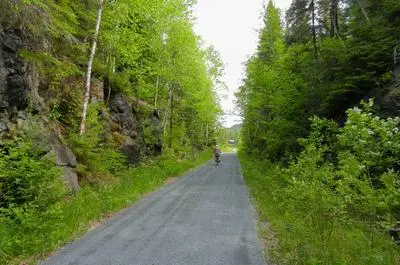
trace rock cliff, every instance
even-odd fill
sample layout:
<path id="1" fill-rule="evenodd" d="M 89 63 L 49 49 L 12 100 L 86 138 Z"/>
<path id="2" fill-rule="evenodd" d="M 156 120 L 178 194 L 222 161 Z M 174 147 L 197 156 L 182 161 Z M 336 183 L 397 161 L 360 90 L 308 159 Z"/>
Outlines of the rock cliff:
<path id="1" fill-rule="evenodd" d="M 58 125 L 47 120 L 50 106 L 46 106 L 45 102 L 51 102 L 51 99 L 38 96 L 49 97 L 52 93 L 46 93 L 46 85 L 40 82 L 41 78 L 33 65 L 20 56 L 21 48 L 29 49 L 27 42 L 24 38 L 23 32 L 17 29 L 6 29 L 0 26 L 0 140 L 19 125 L 25 124 L 32 115 L 40 116 L 39 120 L 45 121 L 41 125 L 43 138 L 39 140 L 48 145 L 46 150 L 54 155 L 56 159 L 56 165 L 63 168 L 64 176 L 74 192 L 79 188 L 78 178 L 75 169 L 78 163 L 75 156 L 69 147 L 65 144 L 62 133 Z M 135 109 L 127 96 L 121 93 L 113 92 L 108 100 L 109 113 L 108 117 L 112 133 L 118 133 L 122 142 L 119 150 L 127 156 L 129 163 L 136 163 L 152 149 L 152 154 L 159 154 L 161 150 L 161 136 L 156 129 L 151 129 L 156 133 L 157 143 L 150 146 L 146 145 L 140 115 Z M 101 88 L 103 84 L 97 79 L 93 79 L 93 89 L 92 102 L 103 100 Z M 144 120 L 154 128 L 158 127 L 159 121 L 158 115 L 144 115 Z"/>

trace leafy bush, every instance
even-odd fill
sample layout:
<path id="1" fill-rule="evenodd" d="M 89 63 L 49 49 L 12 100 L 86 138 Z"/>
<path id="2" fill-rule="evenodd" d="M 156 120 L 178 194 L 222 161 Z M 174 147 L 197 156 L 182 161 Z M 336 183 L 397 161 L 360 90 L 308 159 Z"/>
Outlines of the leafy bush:
<path id="1" fill-rule="evenodd" d="M 283 264 L 398 264 L 399 251 L 386 233 L 386 229 L 393 225 L 400 208 L 400 179 L 398 170 L 399 160 L 400 134 L 398 128 L 400 119 L 396 118 L 382 119 L 372 114 L 372 102 L 364 105 L 364 110 L 356 108 L 347 111 L 348 119 L 342 129 L 334 122 L 317 118 L 312 119 L 312 131 L 309 138 L 300 140 L 304 149 L 296 159 L 286 168 L 275 167 L 271 163 L 266 170 L 265 162 L 256 164 L 254 170 L 248 169 L 253 165 L 241 154 L 245 175 L 261 210 L 262 217 L 272 222 L 281 245 L 278 261 Z"/>
<path id="2" fill-rule="evenodd" d="M 18 141 L 8 141 L 0 149 L 0 216 L 8 216 L 21 221 L 20 215 L 27 211 L 41 212 L 57 201 L 65 192 L 64 186 L 60 177 L 61 173 L 59 168 L 56 167 L 53 157 L 44 156 L 43 151 L 39 149 L 28 140 L 23 138 Z"/>

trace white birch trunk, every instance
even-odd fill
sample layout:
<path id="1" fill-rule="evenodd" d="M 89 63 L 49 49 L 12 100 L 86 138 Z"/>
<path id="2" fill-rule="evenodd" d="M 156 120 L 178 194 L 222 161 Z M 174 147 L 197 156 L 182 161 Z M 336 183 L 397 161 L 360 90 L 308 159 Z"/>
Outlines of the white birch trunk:
<path id="1" fill-rule="evenodd" d="M 206 146 L 208 146 L 209 140 L 209 135 L 208 122 L 206 125 Z"/>
<path id="2" fill-rule="evenodd" d="M 103 7 L 104 0 L 99 0 L 97 16 L 95 32 L 93 41 L 88 62 L 88 66 L 87 70 L 85 86 L 85 92 L 82 113 L 82 119 L 80 127 L 80 135 L 83 135 L 85 131 L 86 127 L 86 123 L 87 109 L 89 103 L 90 95 L 90 88 L 91 78 L 92 66 L 96 50 L 98 34 L 99 34 L 101 19 Z"/>
<path id="3" fill-rule="evenodd" d="M 158 97 L 159 92 L 160 80 L 160 75 L 158 72 L 157 76 L 156 85 L 156 90 L 154 102 L 154 108 L 157 109 Z M 158 64 L 160 64 L 161 60 L 161 52 L 158 59 Z"/>
<path id="4" fill-rule="evenodd" d="M 168 103 L 168 105 L 167 110 L 166 110 L 163 122 L 163 135 L 165 136 L 168 123 L 168 116 L 171 115 L 170 111 L 171 113 L 172 100 L 174 87 L 172 84 L 169 92 Z"/>
<path id="5" fill-rule="evenodd" d="M 367 21 L 369 22 L 370 20 L 366 11 L 363 5 L 360 1 L 361 0 L 357 0 L 357 2 L 360 8 L 363 15 L 366 20 Z"/>
<path id="6" fill-rule="evenodd" d="M 157 109 L 158 97 L 159 89 L 160 79 L 159 75 L 157 75 L 156 86 L 156 90 L 154 102 L 154 109 Z"/>

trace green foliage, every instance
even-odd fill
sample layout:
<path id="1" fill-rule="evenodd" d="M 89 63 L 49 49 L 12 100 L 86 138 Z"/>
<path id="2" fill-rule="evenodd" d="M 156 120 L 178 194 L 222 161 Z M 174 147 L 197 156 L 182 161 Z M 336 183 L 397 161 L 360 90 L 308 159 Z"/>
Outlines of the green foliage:
<path id="1" fill-rule="evenodd" d="M 47 76 L 51 80 L 52 84 L 49 86 L 57 87 L 61 81 L 68 77 L 81 74 L 79 70 L 76 65 L 72 64 L 69 62 L 62 61 L 46 53 L 36 52 L 31 52 L 23 49 L 20 53 L 21 57 L 27 61 L 32 63 L 38 66 L 36 70 L 41 74 Z"/>
<path id="2" fill-rule="evenodd" d="M 367 110 L 373 107 L 371 103 L 366 105 L 366 110 L 354 109 L 348 111 L 348 120 L 342 129 L 334 122 L 317 118 L 313 119 L 311 137 L 301 140 L 304 149 L 297 158 L 292 160 L 288 168 L 281 168 L 265 162 L 254 162 L 243 154 L 241 156 L 245 176 L 257 202 L 262 220 L 266 219 L 273 224 L 273 228 L 280 243 L 280 249 L 270 254 L 273 259 L 277 259 L 278 264 L 398 264 L 399 250 L 386 234 L 386 229 L 393 224 L 400 206 L 398 160 L 398 150 L 400 143 L 398 127 L 399 119 L 381 119 Z"/>
<path id="3" fill-rule="evenodd" d="M 376 106 L 377 110 L 383 105 L 382 100 L 387 92 L 384 88 L 392 81 L 391 69 L 393 60 L 393 49 L 399 36 L 398 26 L 400 6 L 392 1 L 350 1 L 345 4 L 339 4 L 340 1 L 330 0 L 323 1 L 301 0 L 293 2 L 286 14 L 286 26 L 284 30 L 279 20 L 279 12 L 271 2 L 267 5 L 264 19 L 265 23 L 260 35 L 258 49 L 255 54 L 247 63 L 245 82 L 238 93 L 238 104 L 244 115 L 243 141 L 247 151 L 264 155 L 275 161 L 286 162 L 290 156 L 298 153 L 301 149 L 297 142 L 297 138 L 306 137 L 310 131 L 309 118 L 315 115 L 336 120 L 343 125 L 347 109 L 356 106 L 362 99 L 374 97 L 378 99 Z M 394 109 L 391 113 L 398 113 Z M 389 106 L 383 107 L 393 109 Z"/>
<path id="4" fill-rule="evenodd" d="M 222 64 L 217 53 L 211 48 L 200 49 L 200 38 L 193 32 L 193 19 L 191 13 L 193 2 L 180 0 L 164 1 L 122 0 L 124 1 L 105 1 L 97 49 L 93 67 L 93 83 L 104 79 L 105 88 L 115 93 L 120 92 L 130 97 L 132 101 L 139 100 L 147 103 L 159 112 L 163 123 L 163 140 L 171 144 L 170 148 L 176 148 L 182 137 L 190 144 L 196 146 L 205 141 L 200 129 L 204 124 L 215 125 L 221 111 L 216 99 L 215 88 L 219 85 L 222 72 Z M 2 1 L 5 10 L 13 10 L 5 15 L 10 18 L 10 25 L 22 29 L 29 43 L 28 47 L 19 53 L 24 59 L 34 64 L 40 75 L 42 93 L 49 98 L 48 105 L 51 117 L 63 123 L 68 132 L 76 130 L 77 110 L 82 108 L 76 105 L 82 95 L 84 74 L 86 70 L 87 58 L 94 29 L 98 1 L 93 0 L 85 1 L 70 0 L 62 1 L 16 1 L 8 3 Z M 31 23 L 25 23 L 26 16 Z"/>
<path id="5" fill-rule="evenodd" d="M 189 11 L 192 3 L 178 0 L 172 1 L 156 1 L 148 2 L 137 0 L 123 0 L 105 5 L 103 25 L 100 44 L 102 61 L 96 62 L 97 66 L 106 64 L 107 71 L 101 70 L 112 82 L 112 90 L 120 91 L 151 104 L 154 102 L 154 108 L 158 110 L 161 115 L 164 140 L 170 148 L 180 148 L 183 141 L 191 146 L 198 146 L 204 139 L 201 129 L 206 124 L 215 124 L 220 111 L 214 89 L 223 70 L 217 53 L 208 47 L 205 52 L 199 48 L 200 41 L 193 31 L 192 19 Z M 152 142 L 151 137 L 145 142 Z"/>
<path id="6" fill-rule="evenodd" d="M 69 139 L 72 149 L 80 164 L 79 170 L 82 175 L 94 175 L 98 177 L 110 177 L 118 175 L 119 171 L 126 167 L 126 158 L 118 151 L 117 144 L 107 134 L 108 131 L 105 117 L 108 111 L 101 104 L 91 104 L 88 109 L 87 120 L 87 129 L 85 135 L 80 135 L 77 133 L 70 133 Z"/>
<path id="7" fill-rule="evenodd" d="M 15 140 L 8 140 L 3 143 L 0 148 L 0 218 L 11 218 L 16 222 L 25 222 L 24 218 L 26 214 L 39 213 L 52 205 L 64 195 L 66 191 L 60 177 L 61 173 L 60 169 L 56 167 L 54 158 L 50 153 L 43 157 L 46 152 L 36 143 L 31 139 L 36 137 L 33 134 L 41 134 L 39 128 L 31 129 L 29 133 L 24 134 Z"/>

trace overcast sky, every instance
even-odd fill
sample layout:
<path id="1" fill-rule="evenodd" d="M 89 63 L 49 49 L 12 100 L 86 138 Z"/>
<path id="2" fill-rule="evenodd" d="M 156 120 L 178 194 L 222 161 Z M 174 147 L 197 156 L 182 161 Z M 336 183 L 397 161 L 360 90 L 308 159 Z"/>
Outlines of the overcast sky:
<path id="1" fill-rule="evenodd" d="M 257 46 L 258 36 L 257 30 L 262 26 L 262 19 L 261 17 L 265 0 L 199 0 L 194 10 L 196 19 L 195 29 L 196 33 L 200 35 L 207 45 L 213 45 L 220 53 L 225 65 L 225 75 L 224 80 L 228 86 L 229 90 L 220 93 L 226 94 L 228 98 L 222 100 L 222 107 L 227 111 L 234 108 L 234 93 L 240 85 L 244 73 L 243 64 L 254 52 Z M 224 126 L 229 126 L 240 122 L 240 117 L 227 116 Z M 292 0 L 276 0 L 274 4 L 283 9 L 287 9 Z"/>

